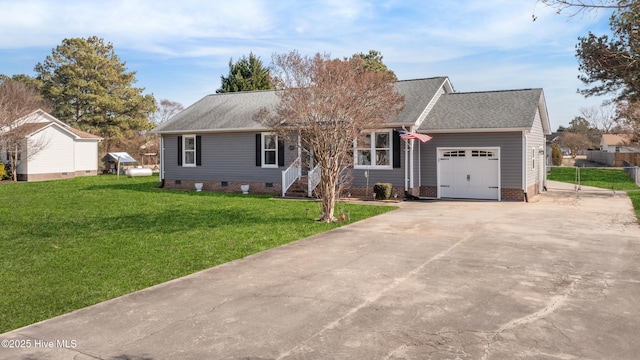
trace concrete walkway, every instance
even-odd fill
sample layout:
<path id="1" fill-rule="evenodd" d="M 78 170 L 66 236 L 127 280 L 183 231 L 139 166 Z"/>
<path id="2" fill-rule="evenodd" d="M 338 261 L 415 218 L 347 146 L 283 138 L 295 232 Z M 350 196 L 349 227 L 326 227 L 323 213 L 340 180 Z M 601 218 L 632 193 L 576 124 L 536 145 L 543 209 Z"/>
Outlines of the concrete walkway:
<path id="1" fill-rule="evenodd" d="M 0 359 L 338 359 L 637 359 L 640 349 L 640 230 L 627 195 L 601 191 L 573 191 L 573 187 L 550 182 L 549 192 L 529 203 L 444 201 L 402 203 L 399 210 L 217 267 L 1 335 Z M 28 341 L 30 348 L 9 348 L 5 345 L 26 346 Z"/>

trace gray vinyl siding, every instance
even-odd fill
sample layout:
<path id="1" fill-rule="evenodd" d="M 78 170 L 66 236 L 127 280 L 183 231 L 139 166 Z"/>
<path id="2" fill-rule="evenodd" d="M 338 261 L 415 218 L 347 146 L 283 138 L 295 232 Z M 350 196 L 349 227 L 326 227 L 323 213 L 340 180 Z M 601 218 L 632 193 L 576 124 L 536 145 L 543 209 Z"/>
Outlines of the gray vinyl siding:
<path id="1" fill-rule="evenodd" d="M 538 154 L 536 158 L 535 170 L 533 168 L 531 152 L 534 149 L 545 148 L 546 142 L 542 125 L 542 123 L 539 111 L 536 111 L 535 117 L 531 131 L 526 136 L 527 141 L 526 158 L 527 187 L 531 186 L 539 182 L 538 177 L 545 173 L 543 166 L 544 166 L 544 158 Z"/>
<path id="2" fill-rule="evenodd" d="M 404 153 L 401 157 L 402 164 L 402 168 L 386 169 L 369 169 L 369 180 L 368 182 L 369 186 L 373 186 L 376 182 L 390 183 L 394 186 L 401 187 L 399 186 L 404 186 Z M 365 186 L 367 183 L 367 179 L 364 175 L 366 170 L 362 169 L 353 169 L 353 178 L 352 185 L 361 186 Z"/>
<path id="3" fill-rule="evenodd" d="M 522 132 L 499 132 L 497 133 L 467 133 L 453 134 L 439 133 L 431 134 L 434 138 L 421 146 L 421 159 L 422 165 L 420 169 L 423 186 L 437 186 L 437 147 L 449 147 L 453 148 L 462 147 L 500 147 L 500 162 L 501 184 L 501 188 L 522 189 Z"/>
<path id="4" fill-rule="evenodd" d="M 412 151 L 414 155 L 414 162 L 413 166 L 414 170 L 413 177 L 414 182 L 413 183 L 414 187 L 421 186 L 422 179 L 420 177 L 420 160 L 421 162 L 420 154 L 421 148 L 428 145 L 416 140 L 413 144 L 413 148 L 409 151 Z M 409 171 L 409 178 L 411 178 L 411 174 Z M 411 185 L 409 182 L 409 187 Z"/>
<path id="5" fill-rule="evenodd" d="M 394 186 L 399 187 L 404 186 L 405 166 L 405 160 L 404 141 L 400 141 L 400 148 L 401 153 L 400 160 L 400 168 L 384 169 L 369 169 L 369 175 L 368 182 L 369 186 L 373 186 L 376 182 L 390 183 Z M 353 169 L 353 176 L 352 185 L 359 186 L 367 186 L 367 179 L 365 176 L 365 169 Z M 393 159 L 393 153 L 391 157 Z"/>
<path id="6" fill-rule="evenodd" d="M 258 132 L 245 132 L 241 133 L 227 133 L 201 134 L 202 158 L 202 166 L 188 167 L 178 166 L 177 135 L 163 135 L 165 156 L 164 161 L 164 179 L 169 180 L 225 181 L 238 182 L 262 182 L 281 183 L 282 172 L 297 155 L 297 149 L 289 150 L 289 144 L 285 143 L 285 166 L 276 168 L 263 168 L 256 165 L 255 137 Z"/>

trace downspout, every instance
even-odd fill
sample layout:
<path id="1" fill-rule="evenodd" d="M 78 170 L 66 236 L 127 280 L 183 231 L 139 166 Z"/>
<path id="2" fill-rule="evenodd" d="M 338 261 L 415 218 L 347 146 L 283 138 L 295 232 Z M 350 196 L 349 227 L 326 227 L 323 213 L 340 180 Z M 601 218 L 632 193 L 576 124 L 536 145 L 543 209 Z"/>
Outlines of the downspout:
<path id="1" fill-rule="evenodd" d="M 404 141 L 405 145 L 405 174 L 404 189 L 406 193 L 408 190 L 408 180 L 409 182 L 408 175 L 409 177 L 408 168 L 408 160 L 409 160 L 407 155 L 408 153 L 408 145 L 407 141 Z"/>
<path id="2" fill-rule="evenodd" d="M 527 143 L 526 130 L 522 130 L 522 138 L 523 136 L 522 147 L 522 186 L 524 194 L 525 202 L 528 202 L 527 183 L 526 170 L 527 172 L 527 153 L 526 151 L 527 147 Z"/>
<path id="3" fill-rule="evenodd" d="M 413 140 L 410 140 L 411 146 L 409 147 L 410 151 L 409 153 L 410 155 L 410 161 L 409 159 L 410 165 L 410 175 L 409 188 L 413 189 L 414 187 L 414 156 L 415 156 L 414 152 L 414 148 L 415 140 L 411 139 Z"/>
<path id="4" fill-rule="evenodd" d="M 164 144 L 164 138 L 161 134 L 160 137 L 160 169 L 159 173 L 160 181 L 160 188 L 164 188 L 165 184 L 165 177 L 164 170 L 165 172 L 164 159 L 164 151 L 165 153 Z"/>
<path id="5" fill-rule="evenodd" d="M 421 180 L 421 172 L 422 168 L 421 155 L 421 142 L 422 141 L 418 142 L 418 167 L 418 186 L 420 189 L 422 185 Z"/>

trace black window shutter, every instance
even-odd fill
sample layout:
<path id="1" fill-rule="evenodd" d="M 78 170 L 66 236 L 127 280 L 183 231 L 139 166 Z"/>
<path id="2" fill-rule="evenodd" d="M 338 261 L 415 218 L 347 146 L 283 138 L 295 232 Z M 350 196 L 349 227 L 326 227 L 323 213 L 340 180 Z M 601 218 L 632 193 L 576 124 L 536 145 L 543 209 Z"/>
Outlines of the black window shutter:
<path id="1" fill-rule="evenodd" d="M 202 155 L 201 146 L 202 141 L 201 140 L 201 136 L 196 136 L 196 166 L 200 166 L 202 165 L 201 156 Z"/>
<path id="2" fill-rule="evenodd" d="M 393 131 L 393 150 L 392 148 L 393 154 L 393 168 L 401 168 L 401 140 L 398 132 L 397 131 Z"/>
<path id="3" fill-rule="evenodd" d="M 285 149 L 284 142 L 282 141 L 278 141 L 278 166 L 284 166 L 285 158 Z"/>
<path id="4" fill-rule="evenodd" d="M 182 144 L 182 136 L 178 136 L 177 139 L 177 144 L 178 152 L 177 150 L 178 158 L 178 166 L 182 166 L 182 151 L 183 153 Z"/>
<path id="5" fill-rule="evenodd" d="M 256 166 L 260 166 L 262 165 L 261 160 L 262 155 L 261 152 L 262 152 L 261 145 L 261 134 L 256 134 L 255 136 L 256 144 L 255 148 Z"/>

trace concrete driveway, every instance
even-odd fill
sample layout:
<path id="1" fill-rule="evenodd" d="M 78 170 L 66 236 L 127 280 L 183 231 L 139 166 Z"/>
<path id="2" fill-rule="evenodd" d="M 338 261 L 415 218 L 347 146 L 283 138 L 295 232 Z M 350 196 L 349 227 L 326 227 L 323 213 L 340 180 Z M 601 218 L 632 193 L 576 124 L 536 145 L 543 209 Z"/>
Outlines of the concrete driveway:
<path id="1" fill-rule="evenodd" d="M 419 359 L 637 359 L 640 353 L 640 230 L 627 195 L 586 189 L 576 193 L 558 183 L 550 183 L 550 192 L 530 203 L 446 201 L 401 203 L 399 210 L 303 240 L 1 335 L 0 359 Z M 6 345 L 26 346 L 30 348 L 10 348 Z"/>

